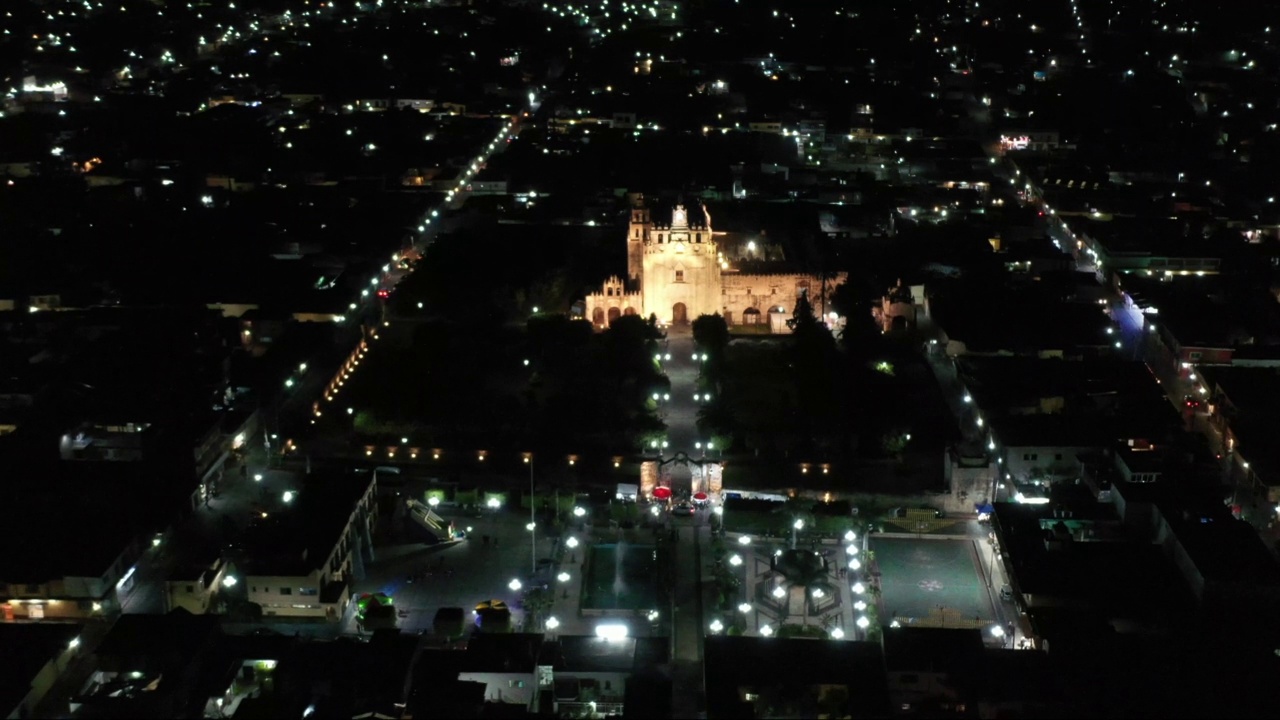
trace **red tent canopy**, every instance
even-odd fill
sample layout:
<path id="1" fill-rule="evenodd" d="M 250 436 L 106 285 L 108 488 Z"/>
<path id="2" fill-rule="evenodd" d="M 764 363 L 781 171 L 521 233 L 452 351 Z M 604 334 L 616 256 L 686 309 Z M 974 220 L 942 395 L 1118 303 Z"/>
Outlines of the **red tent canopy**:
<path id="1" fill-rule="evenodd" d="M 706 502 L 708 498 L 707 494 L 703 492 L 698 492 L 693 495 L 693 499 L 698 502 Z"/>
<path id="2" fill-rule="evenodd" d="M 661 500 L 669 499 L 672 495 L 670 488 L 659 486 L 654 489 L 653 494 L 654 498 Z"/>

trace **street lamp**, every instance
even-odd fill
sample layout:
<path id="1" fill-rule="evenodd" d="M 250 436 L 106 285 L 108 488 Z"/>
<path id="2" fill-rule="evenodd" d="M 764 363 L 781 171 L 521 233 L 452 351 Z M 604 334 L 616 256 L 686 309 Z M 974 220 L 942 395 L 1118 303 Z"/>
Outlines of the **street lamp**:
<path id="1" fill-rule="evenodd" d="M 571 549 L 578 547 L 579 543 L 576 537 L 570 536 L 566 541 L 566 546 Z"/>
<path id="2" fill-rule="evenodd" d="M 531 572 L 536 572 L 536 536 L 534 482 L 534 466 L 532 453 L 526 453 L 525 459 L 529 466 L 530 470 L 530 493 L 529 497 L 530 509 L 530 521 L 528 528 L 531 533 Z M 537 310 L 535 307 L 534 311 L 536 314 Z"/>
<path id="3" fill-rule="evenodd" d="M 737 567 L 743 565 L 743 560 L 741 556 L 736 553 L 729 558 L 729 562 L 731 566 Z"/>
<path id="4" fill-rule="evenodd" d="M 570 574 L 566 572 L 562 572 L 557 575 L 557 580 L 562 583 L 567 583 L 571 578 Z"/>
<path id="5" fill-rule="evenodd" d="M 285 491 L 282 495 L 283 502 L 287 504 L 291 502 L 294 498 L 294 491 Z"/>
<path id="6" fill-rule="evenodd" d="M 428 505 L 433 509 L 437 507 L 440 503 L 440 499 L 435 496 L 431 496 L 433 497 L 428 498 Z"/>
<path id="7" fill-rule="evenodd" d="M 586 513 L 585 509 L 580 506 L 575 506 L 573 512 L 574 516 L 578 518 L 582 518 Z"/>
<path id="8" fill-rule="evenodd" d="M 772 592 L 773 596 L 778 599 L 781 599 L 785 596 L 786 592 L 781 586 L 777 586 Z"/>
<path id="9" fill-rule="evenodd" d="M 255 482 L 261 482 L 263 479 L 263 474 L 261 473 L 255 473 L 254 478 Z"/>
<path id="10" fill-rule="evenodd" d="M 717 633 L 721 632 L 725 628 L 721 620 L 717 618 L 713 620 L 710 624 L 709 628 L 712 633 Z"/>
<path id="11" fill-rule="evenodd" d="M 851 588 L 854 593 L 860 595 L 865 593 L 866 587 L 860 582 L 855 582 Z"/>
<path id="12" fill-rule="evenodd" d="M 860 629 L 866 630 L 869 627 L 870 623 L 869 619 L 865 615 L 857 617 L 856 624 Z"/>
<path id="13" fill-rule="evenodd" d="M 743 535 L 739 537 L 739 543 L 742 545 L 748 545 L 751 543 L 751 539 L 748 535 Z"/>
<path id="14" fill-rule="evenodd" d="M 833 639 L 839 640 L 844 638 L 844 631 L 840 627 L 836 627 L 832 629 L 830 634 Z"/>
<path id="15" fill-rule="evenodd" d="M 491 509 L 497 510 L 501 506 L 501 502 L 498 498 L 494 497 L 490 497 L 487 501 L 487 506 Z"/>
<path id="16" fill-rule="evenodd" d="M 512 579 L 508 585 L 509 588 L 514 592 L 518 592 L 522 587 L 522 583 L 517 579 Z"/>
<path id="17" fill-rule="evenodd" d="M 753 607 L 750 603 L 745 602 L 738 605 L 738 610 L 744 614 L 750 613 Z"/>
<path id="18" fill-rule="evenodd" d="M 231 575 L 226 575 L 222 580 L 222 584 L 224 588 L 230 588 L 236 585 L 238 581 L 236 577 Z"/>
<path id="19" fill-rule="evenodd" d="M 547 618 L 545 622 L 545 626 L 547 630 L 554 630 L 559 627 L 560 623 L 558 619 L 553 616 Z"/>
<path id="20" fill-rule="evenodd" d="M 848 542 L 853 542 L 856 538 L 856 534 L 853 530 L 849 530 L 844 534 L 844 539 Z"/>
<path id="21" fill-rule="evenodd" d="M 771 626 L 766 624 L 761 626 L 759 630 L 760 635 L 764 637 L 771 637 L 774 631 Z"/>

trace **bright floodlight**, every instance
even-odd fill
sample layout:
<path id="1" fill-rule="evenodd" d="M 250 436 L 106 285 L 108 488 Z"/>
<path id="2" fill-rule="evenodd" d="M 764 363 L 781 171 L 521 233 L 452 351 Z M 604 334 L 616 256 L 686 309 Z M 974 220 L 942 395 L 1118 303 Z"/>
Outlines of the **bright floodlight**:
<path id="1" fill-rule="evenodd" d="M 558 574 L 557 578 L 559 582 L 564 583 L 570 581 L 570 574 L 566 572 L 562 572 Z"/>
<path id="2" fill-rule="evenodd" d="M 576 506 L 573 511 L 573 514 L 577 517 L 581 518 L 586 514 L 586 510 L 580 506 Z"/>
<path id="3" fill-rule="evenodd" d="M 736 567 L 742 565 L 743 561 L 742 556 L 735 554 L 730 557 L 729 562 L 732 566 Z"/>
<path id="4" fill-rule="evenodd" d="M 832 638 L 838 640 L 843 639 L 844 635 L 844 632 L 841 628 L 837 627 L 832 629 L 830 634 Z"/>
<path id="5" fill-rule="evenodd" d="M 852 542 L 857 539 L 854 530 L 850 530 L 845 533 L 844 538 L 847 542 Z"/>
<path id="6" fill-rule="evenodd" d="M 497 497 L 492 497 L 487 500 L 487 506 L 492 509 L 496 509 L 501 506 L 501 502 Z"/>
<path id="7" fill-rule="evenodd" d="M 772 636 L 774 631 L 771 626 L 767 625 L 762 625 L 759 629 L 760 635 L 764 637 L 768 637 Z"/>
<path id="8" fill-rule="evenodd" d="M 772 592 L 774 597 L 780 599 L 785 596 L 786 592 L 781 586 L 777 586 Z"/>
<path id="9" fill-rule="evenodd" d="M 825 596 L 825 592 L 820 588 L 814 588 L 812 591 L 812 596 L 816 599 L 820 599 Z"/>
<path id="10" fill-rule="evenodd" d="M 428 505 L 433 508 L 437 507 L 440 502 L 440 498 L 434 496 L 427 499 Z"/>
<path id="11" fill-rule="evenodd" d="M 867 588 L 860 582 L 856 582 L 851 587 L 852 591 L 856 594 L 864 594 Z"/>
<path id="12" fill-rule="evenodd" d="M 858 559 L 854 558 L 848 562 L 848 567 L 853 570 L 860 570 L 862 566 L 861 562 Z"/>
<path id="13" fill-rule="evenodd" d="M 263 478 L 263 474 L 261 473 L 255 473 L 254 478 L 255 482 L 261 482 Z"/>
<path id="14" fill-rule="evenodd" d="M 991 635 L 997 638 L 1001 638 L 1005 635 L 1005 631 L 1003 627 L 999 625 L 996 625 L 991 628 Z"/>
<path id="15" fill-rule="evenodd" d="M 745 614 L 750 612 L 753 608 L 751 604 L 744 602 L 739 605 L 738 608 L 739 611 Z"/>
<path id="16" fill-rule="evenodd" d="M 548 617 L 545 623 L 545 627 L 549 630 L 554 630 L 559 627 L 560 623 L 558 619 L 553 616 Z"/>
<path id="17" fill-rule="evenodd" d="M 618 624 L 605 624 L 596 626 L 595 630 L 596 636 L 602 639 L 614 641 L 625 639 L 628 635 L 628 629 L 626 625 Z"/>
<path id="18" fill-rule="evenodd" d="M 509 588 L 513 591 L 519 591 L 522 587 L 522 583 L 517 579 L 512 579 L 508 585 Z"/>
<path id="19" fill-rule="evenodd" d="M 291 502 L 294 498 L 294 491 L 285 491 L 282 495 L 282 499 L 286 504 Z"/>
<path id="20" fill-rule="evenodd" d="M 569 537 L 566 541 L 566 545 L 571 549 L 575 548 L 580 544 L 576 537 Z"/>
<path id="21" fill-rule="evenodd" d="M 230 588 L 236 585 L 238 581 L 237 578 L 231 575 L 226 575 L 222 581 L 222 585 L 226 588 Z"/>
<path id="22" fill-rule="evenodd" d="M 859 551 L 856 545 L 850 545 L 846 547 L 846 553 L 852 556 L 857 555 Z"/>
<path id="23" fill-rule="evenodd" d="M 533 522 L 531 522 L 526 524 L 526 529 L 529 531 L 534 531 L 537 525 Z"/>
<path id="24" fill-rule="evenodd" d="M 869 627 L 870 623 L 869 619 L 865 616 L 860 616 L 856 621 L 856 625 L 860 628 L 864 630 Z"/>
<path id="25" fill-rule="evenodd" d="M 748 545 L 751 543 L 751 539 L 748 535 L 743 535 L 739 537 L 739 543 L 743 545 Z"/>
<path id="26" fill-rule="evenodd" d="M 712 633 L 719 633 L 724 629 L 724 625 L 720 619 L 716 619 L 711 622 L 709 627 Z"/>
<path id="27" fill-rule="evenodd" d="M 794 529 L 798 530 L 802 530 L 804 528 L 805 524 L 803 519 L 796 519 L 793 524 Z"/>
<path id="28" fill-rule="evenodd" d="M 854 603 L 854 607 L 857 611 L 861 612 L 865 610 L 867 606 L 866 601 L 859 600 Z"/>

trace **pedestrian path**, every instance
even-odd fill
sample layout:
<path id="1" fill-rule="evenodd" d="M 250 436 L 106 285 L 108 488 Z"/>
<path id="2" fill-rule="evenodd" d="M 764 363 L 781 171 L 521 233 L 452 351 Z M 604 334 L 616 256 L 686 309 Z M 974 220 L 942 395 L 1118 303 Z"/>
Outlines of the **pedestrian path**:
<path id="1" fill-rule="evenodd" d="M 676 564 L 673 630 L 672 708 L 674 717 L 687 718 L 698 717 L 703 713 L 704 695 L 702 666 L 703 614 L 703 587 L 700 569 L 703 554 L 709 552 L 709 529 L 704 525 L 679 527 L 675 552 Z"/>

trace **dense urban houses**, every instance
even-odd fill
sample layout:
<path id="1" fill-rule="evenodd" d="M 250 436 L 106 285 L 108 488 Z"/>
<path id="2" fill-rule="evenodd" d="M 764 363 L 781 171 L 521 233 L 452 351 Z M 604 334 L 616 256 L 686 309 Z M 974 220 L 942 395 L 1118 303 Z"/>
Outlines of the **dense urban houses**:
<path id="1" fill-rule="evenodd" d="M 0 695 L 0 714 L 14 718 L 891 718 L 1272 718 L 1280 660 L 1280 454 L 1280 182 L 1280 6 L 1203 0 L 935 0 L 928 2 L 673 0 L 238 0 L 223 2 L 10 0 L 0 5 Z"/>

